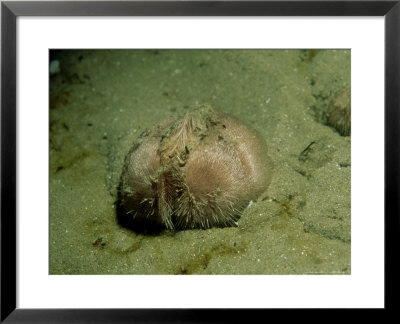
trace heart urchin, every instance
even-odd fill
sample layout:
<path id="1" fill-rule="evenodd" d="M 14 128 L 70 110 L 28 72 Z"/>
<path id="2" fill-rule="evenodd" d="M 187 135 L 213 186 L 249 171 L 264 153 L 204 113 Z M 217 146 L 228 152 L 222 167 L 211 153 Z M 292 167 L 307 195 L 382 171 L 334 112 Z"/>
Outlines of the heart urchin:
<path id="1" fill-rule="evenodd" d="M 333 127 L 343 136 L 350 136 L 351 132 L 351 99 L 350 92 L 345 90 L 336 95 L 330 104 L 328 108 L 327 115 L 327 124 Z"/>
<path id="2" fill-rule="evenodd" d="M 190 111 L 183 118 L 170 118 L 156 125 L 149 131 L 141 135 L 138 141 L 127 155 L 121 179 L 119 191 L 119 219 L 122 224 L 135 230 L 146 231 L 156 228 L 177 229 L 235 226 L 240 214 L 252 198 L 257 198 L 269 185 L 271 174 L 271 165 L 267 155 L 266 146 L 255 132 L 230 115 L 214 110 L 210 106 L 202 105 Z"/>

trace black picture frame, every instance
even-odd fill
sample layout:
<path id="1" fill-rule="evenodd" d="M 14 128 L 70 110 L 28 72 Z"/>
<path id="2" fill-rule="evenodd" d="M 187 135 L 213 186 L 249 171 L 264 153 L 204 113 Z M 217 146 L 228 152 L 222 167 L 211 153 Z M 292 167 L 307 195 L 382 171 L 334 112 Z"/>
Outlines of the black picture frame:
<path id="1" fill-rule="evenodd" d="M 391 260 L 396 259 L 400 225 L 399 216 L 400 205 L 399 200 L 399 163 L 400 149 L 399 138 L 400 116 L 399 110 L 400 94 L 400 0 L 395 1 L 146 1 L 101 1 L 80 2 L 48 1 L 5 1 L 1 3 L 1 239 L 1 322 L 10 323 L 90 323 L 163 322 L 161 323 L 237 322 L 244 318 L 261 318 L 266 310 L 216 309 L 212 310 L 178 309 L 17 309 L 16 272 L 16 148 L 16 19 L 19 16 L 384 16 L 385 22 L 385 310 L 394 309 L 394 298 L 398 284 L 396 268 L 391 265 Z"/>

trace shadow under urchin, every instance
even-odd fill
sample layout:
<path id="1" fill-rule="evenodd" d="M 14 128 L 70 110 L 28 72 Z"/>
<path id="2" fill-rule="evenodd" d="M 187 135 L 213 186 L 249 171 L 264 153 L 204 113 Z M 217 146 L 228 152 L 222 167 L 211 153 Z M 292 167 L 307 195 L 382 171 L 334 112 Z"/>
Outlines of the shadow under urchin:
<path id="1" fill-rule="evenodd" d="M 117 221 L 119 225 L 135 232 L 138 233 L 150 235 L 156 235 L 161 233 L 164 229 L 161 225 L 154 222 L 149 218 L 140 218 L 136 219 L 126 212 L 122 202 L 122 198 L 120 184 L 118 187 L 118 195 L 117 200 L 114 205 L 115 206 Z"/>
<path id="2" fill-rule="evenodd" d="M 200 105 L 189 111 L 182 117 L 171 117 L 154 126 L 139 137 L 126 157 L 118 188 L 118 198 L 116 204 L 117 219 L 120 225 L 139 233 L 156 234 L 164 230 L 175 230 L 218 227 L 236 226 L 242 212 L 251 199 L 255 199 L 268 188 L 271 177 L 271 164 L 267 154 L 267 147 L 258 134 L 234 117 L 214 109 L 207 105 Z"/>

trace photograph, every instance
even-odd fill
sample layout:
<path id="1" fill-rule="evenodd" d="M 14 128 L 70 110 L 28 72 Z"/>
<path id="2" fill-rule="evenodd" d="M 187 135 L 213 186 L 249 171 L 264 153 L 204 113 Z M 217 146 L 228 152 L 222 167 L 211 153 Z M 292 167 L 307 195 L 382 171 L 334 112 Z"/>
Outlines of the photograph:
<path id="1" fill-rule="evenodd" d="M 351 275 L 351 49 L 78 49 L 51 48 L 48 53 L 49 109 L 49 275 Z"/>
<path id="2" fill-rule="evenodd" d="M 180 322 L 240 323 L 275 311 L 333 309 L 397 309 L 392 294 L 398 280 L 390 257 L 398 245 L 399 185 L 399 113 L 400 1 L 364 1 L 230 1 L 7 1 L 1 3 L 1 189 L 1 323 L 44 322 L 161 323 Z"/>

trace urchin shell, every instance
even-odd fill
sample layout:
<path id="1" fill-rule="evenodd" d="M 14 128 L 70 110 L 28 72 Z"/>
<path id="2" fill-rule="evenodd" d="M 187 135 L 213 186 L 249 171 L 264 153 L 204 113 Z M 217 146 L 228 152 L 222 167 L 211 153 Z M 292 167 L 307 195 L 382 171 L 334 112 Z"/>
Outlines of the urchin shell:
<path id="1" fill-rule="evenodd" d="M 328 109 L 327 116 L 327 124 L 333 127 L 343 136 L 349 136 L 351 133 L 351 99 L 349 91 L 345 90 L 336 95 L 332 101 Z"/>
<path id="2" fill-rule="evenodd" d="M 156 125 L 150 131 L 143 133 L 126 158 L 119 189 L 119 220 L 135 230 L 146 231 L 151 228 L 181 229 L 235 226 L 240 214 L 251 199 L 255 199 L 268 187 L 271 177 L 271 165 L 265 144 L 255 132 L 235 118 L 205 105 L 201 105 L 186 113 L 184 117 L 170 118 Z"/>

